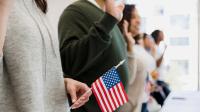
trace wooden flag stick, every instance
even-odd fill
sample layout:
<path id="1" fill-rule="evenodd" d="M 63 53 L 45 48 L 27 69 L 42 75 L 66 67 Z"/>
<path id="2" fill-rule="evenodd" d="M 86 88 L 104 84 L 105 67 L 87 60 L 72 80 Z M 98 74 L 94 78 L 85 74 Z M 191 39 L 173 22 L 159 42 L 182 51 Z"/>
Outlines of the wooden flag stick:
<path id="1" fill-rule="evenodd" d="M 125 62 L 125 58 L 124 60 L 120 61 L 118 65 L 115 66 L 116 69 L 120 66 Z"/>
<path id="2" fill-rule="evenodd" d="M 74 109 L 72 108 L 75 103 L 80 100 L 81 100 L 81 96 L 82 98 L 85 94 L 89 94 L 92 90 L 92 88 L 89 89 L 89 90 L 84 93 L 84 94 L 79 97 L 79 99 L 74 102 L 69 108 L 68 110 L 67 108 L 67 112 L 70 112 L 71 109 Z"/>

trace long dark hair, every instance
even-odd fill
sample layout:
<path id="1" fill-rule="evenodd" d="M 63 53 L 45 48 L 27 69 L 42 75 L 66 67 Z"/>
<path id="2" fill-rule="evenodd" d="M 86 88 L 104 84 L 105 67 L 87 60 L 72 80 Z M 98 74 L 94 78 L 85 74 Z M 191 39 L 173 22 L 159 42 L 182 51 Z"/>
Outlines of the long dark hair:
<path id="1" fill-rule="evenodd" d="M 136 9 L 136 6 L 133 4 L 126 4 L 123 12 L 123 17 L 119 24 L 118 25 L 121 31 L 123 31 L 123 24 L 124 20 L 126 20 L 129 24 L 131 20 L 132 18 L 132 11 L 133 13 Z M 130 26 L 131 25 L 129 25 L 129 26 Z"/>
<path id="2" fill-rule="evenodd" d="M 35 2 L 40 10 L 44 13 L 47 13 L 47 6 L 48 8 L 47 1 L 45 0 L 35 0 Z"/>

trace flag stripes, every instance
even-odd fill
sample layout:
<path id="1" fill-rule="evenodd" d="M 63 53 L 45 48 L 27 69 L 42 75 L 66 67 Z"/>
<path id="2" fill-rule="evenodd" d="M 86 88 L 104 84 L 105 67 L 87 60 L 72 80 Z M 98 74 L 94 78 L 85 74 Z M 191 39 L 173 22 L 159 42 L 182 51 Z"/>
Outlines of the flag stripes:
<path id="1" fill-rule="evenodd" d="M 95 81 L 97 83 L 93 83 L 92 86 L 93 93 L 94 93 L 97 99 L 98 103 L 99 104 L 102 111 L 103 112 L 112 112 L 117 109 L 120 105 L 122 105 L 128 101 L 128 98 L 126 94 L 124 93 L 125 91 L 121 82 L 114 86 L 109 90 L 108 91 L 104 84 L 102 78 L 101 78 Z"/>

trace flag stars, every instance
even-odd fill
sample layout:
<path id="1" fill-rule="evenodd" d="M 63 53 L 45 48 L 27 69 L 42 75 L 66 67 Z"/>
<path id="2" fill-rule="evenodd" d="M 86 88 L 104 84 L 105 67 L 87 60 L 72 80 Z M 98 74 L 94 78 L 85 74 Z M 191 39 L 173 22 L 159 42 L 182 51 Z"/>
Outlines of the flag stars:
<path id="1" fill-rule="evenodd" d="M 111 88 L 115 85 L 120 82 L 120 79 L 118 74 L 115 68 L 110 69 L 108 72 L 107 72 L 104 74 L 103 74 L 102 78 L 104 82 L 105 85 L 108 89 Z"/>

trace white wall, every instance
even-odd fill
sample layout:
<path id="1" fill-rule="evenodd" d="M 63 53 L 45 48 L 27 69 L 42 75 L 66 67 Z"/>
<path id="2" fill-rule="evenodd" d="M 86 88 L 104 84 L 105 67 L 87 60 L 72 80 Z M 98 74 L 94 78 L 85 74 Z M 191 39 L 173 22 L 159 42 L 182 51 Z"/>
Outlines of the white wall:
<path id="1" fill-rule="evenodd" d="M 200 0 L 198 0 L 198 91 L 200 91 Z"/>
<path id="2" fill-rule="evenodd" d="M 59 19 L 60 16 L 64 9 L 70 4 L 75 1 L 77 0 L 47 0 L 48 2 L 48 14 L 47 14 L 49 17 L 50 22 L 51 22 L 53 27 L 55 31 L 57 31 L 57 27 Z"/>

